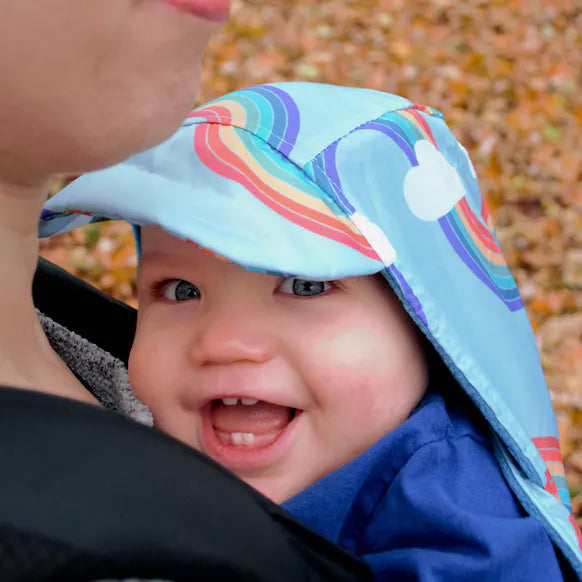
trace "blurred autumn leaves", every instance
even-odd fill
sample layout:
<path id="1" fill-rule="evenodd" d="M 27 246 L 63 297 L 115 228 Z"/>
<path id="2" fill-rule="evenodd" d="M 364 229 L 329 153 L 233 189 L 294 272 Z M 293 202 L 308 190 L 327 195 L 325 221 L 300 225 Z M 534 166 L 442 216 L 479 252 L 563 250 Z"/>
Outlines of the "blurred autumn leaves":
<path id="1" fill-rule="evenodd" d="M 546 374 L 558 412 L 563 448 L 572 487 L 582 488 L 582 0 L 433 0 L 429 1 L 391 0 L 234 0 L 231 22 L 212 42 L 206 57 L 203 78 L 203 101 L 243 86 L 281 80 L 307 80 L 369 87 L 399 94 L 442 111 L 452 129 L 471 154 L 495 220 L 502 249 L 517 280 L 538 339 Z M 125 225 L 112 223 L 88 228 L 41 244 L 42 254 L 109 292 L 135 305 L 134 284 L 135 259 L 130 229 Z"/>

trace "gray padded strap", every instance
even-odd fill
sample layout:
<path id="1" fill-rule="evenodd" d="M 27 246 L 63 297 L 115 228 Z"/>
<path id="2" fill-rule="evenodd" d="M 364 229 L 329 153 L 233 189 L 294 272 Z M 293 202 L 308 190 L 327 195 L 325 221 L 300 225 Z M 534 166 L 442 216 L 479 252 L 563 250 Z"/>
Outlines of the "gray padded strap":
<path id="1" fill-rule="evenodd" d="M 106 351 L 48 317 L 37 311 L 42 327 L 52 347 L 59 355 L 71 370 L 104 406 L 145 425 L 152 426 L 153 420 L 150 411 L 135 395 L 129 382 L 127 369 L 122 361 L 116 358 Z"/>

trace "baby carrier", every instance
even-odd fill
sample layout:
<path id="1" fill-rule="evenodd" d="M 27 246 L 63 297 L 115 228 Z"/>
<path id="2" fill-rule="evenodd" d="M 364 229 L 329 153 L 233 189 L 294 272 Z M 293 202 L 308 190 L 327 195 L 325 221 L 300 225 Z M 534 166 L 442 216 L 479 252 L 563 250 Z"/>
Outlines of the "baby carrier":
<path id="1" fill-rule="evenodd" d="M 0 389 L 2 429 L 0 496 L 0 581 L 5 582 L 113 582 L 122 580 L 167 582 L 304 580 L 353 582 L 370 579 L 366 565 L 296 522 L 278 507 L 201 454 L 160 433 L 122 416 L 126 415 L 148 425 L 149 415 L 128 390 L 125 366 L 135 327 L 135 310 L 107 296 L 41 258 L 34 281 L 34 300 L 49 341 L 85 386 L 107 406 L 121 415 L 71 400 L 26 390 Z"/>

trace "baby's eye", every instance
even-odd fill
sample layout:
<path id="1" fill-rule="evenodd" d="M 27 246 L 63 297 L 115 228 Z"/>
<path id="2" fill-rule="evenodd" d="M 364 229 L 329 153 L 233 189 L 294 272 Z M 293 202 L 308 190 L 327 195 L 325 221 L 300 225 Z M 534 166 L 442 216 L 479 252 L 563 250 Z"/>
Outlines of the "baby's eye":
<path id="1" fill-rule="evenodd" d="M 195 299 L 199 299 L 201 295 L 199 289 L 191 283 L 185 280 L 174 279 L 163 283 L 160 289 L 160 294 L 166 299 L 170 301 L 180 302 Z"/>
<path id="2" fill-rule="evenodd" d="M 278 287 L 278 291 L 285 294 L 289 294 L 297 296 L 306 297 L 316 296 L 325 293 L 331 289 L 333 285 L 331 281 L 318 281 L 296 278 L 284 278 Z"/>

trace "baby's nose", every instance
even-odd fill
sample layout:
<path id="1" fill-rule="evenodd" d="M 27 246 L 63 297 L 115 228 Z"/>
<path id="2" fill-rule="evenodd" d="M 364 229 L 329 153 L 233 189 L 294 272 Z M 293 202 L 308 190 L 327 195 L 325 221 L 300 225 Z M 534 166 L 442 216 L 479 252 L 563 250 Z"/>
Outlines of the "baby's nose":
<path id="1" fill-rule="evenodd" d="M 190 348 L 190 358 L 197 365 L 227 364 L 231 363 L 244 362 L 262 363 L 270 359 L 273 354 L 274 339 L 268 329 L 261 320 L 250 313 L 235 312 L 229 309 L 229 312 L 216 315 L 209 313 L 204 316 L 204 321 L 200 321 L 198 328 L 192 340 Z"/>

